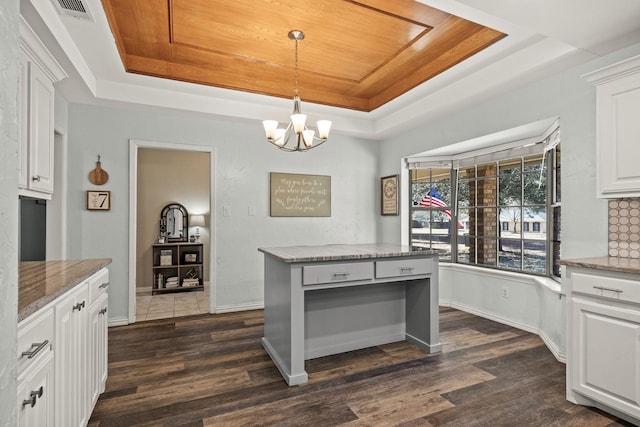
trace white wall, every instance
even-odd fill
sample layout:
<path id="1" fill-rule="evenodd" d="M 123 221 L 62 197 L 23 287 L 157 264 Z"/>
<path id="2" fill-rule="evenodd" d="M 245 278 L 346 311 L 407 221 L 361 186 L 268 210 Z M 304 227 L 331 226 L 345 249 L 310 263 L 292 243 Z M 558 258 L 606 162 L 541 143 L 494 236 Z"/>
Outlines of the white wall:
<path id="1" fill-rule="evenodd" d="M 14 0 L 0 2 L 0 169 L 0 344 L 0 409 L 0 426 L 11 426 L 17 424 L 16 388 L 17 366 L 17 339 L 18 265 L 18 173 L 17 169 L 18 129 L 18 110 L 17 106 L 18 88 L 18 40 L 19 2 Z"/>
<path id="2" fill-rule="evenodd" d="M 456 113 L 438 118 L 406 133 L 398 135 L 381 144 L 380 167 L 381 175 L 400 173 L 400 159 L 413 154 L 547 118 L 560 117 L 562 145 L 562 259 L 607 255 L 607 203 L 596 198 L 595 171 L 595 88 L 579 76 L 585 73 L 638 54 L 640 50 L 639 44 L 505 94 Z M 490 317 L 508 319 L 513 323 L 523 325 L 530 330 L 538 330 L 555 345 L 558 353 L 562 356 L 565 347 L 564 314 L 564 298 L 560 298 L 560 292 L 510 279 L 498 278 L 493 275 L 478 275 L 454 269 L 441 275 L 441 293 L 450 304 L 464 306 Z M 381 219 L 380 239 L 386 241 L 400 241 L 400 218 Z M 506 301 L 499 296 L 503 285 L 511 286 L 511 296 Z"/>
<path id="3" fill-rule="evenodd" d="M 75 166 L 69 170 L 68 191 L 69 258 L 111 257 L 110 320 L 127 317 L 128 295 L 128 250 L 129 138 L 216 147 L 215 190 L 217 212 L 212 213 L 217 251 L 216 265 L 211 269 L 216 273 L 217 291 L 217 306 L 225 308 L 244 305 L 259 304 L 263 301 L 263 259 L 257 247 L 338 243 L 363 243 L 376 241 L 379 212 L 379 201 L 375 193 L 379 184 L 378 165 L 379 143 L 334 134 L 325 145 L 307 153 L 284 153 L 267 143 L 260 123 L 188 117 L 175 113 L 162 113 L 69 104 L 69 164 Z M 301 173 L 332 176 L 332 216 L 328 218 L 269 218 L 269 172 Z M 85 190 L 91 187 L 86 175 L 95 167 L 96 154 L 102 154 L 102 166 L 110 173 L 110 179 L 103 189 L 112 191 L 112 209 L 108 212 L 90 212 L 85 209 Z M 248 205 L 255 205 L 256 216 L 248 216 Z M 231 216 L 222 216 L 224 206 L 230 206 Z"/>

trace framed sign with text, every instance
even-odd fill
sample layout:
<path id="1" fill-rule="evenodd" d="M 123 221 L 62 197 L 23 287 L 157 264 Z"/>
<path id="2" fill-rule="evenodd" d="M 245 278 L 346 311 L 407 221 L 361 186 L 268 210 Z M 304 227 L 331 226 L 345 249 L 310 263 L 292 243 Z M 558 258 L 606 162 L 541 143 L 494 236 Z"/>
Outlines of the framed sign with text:
<path id="1" fill-rule="evenodd" d="M 398 201 L 399 187 L 399 175 L 392 175 L 381 178 L 381 215 L 399 215 L 399 205 Z"/>
<path id="2" fill-rule="evenodd" d="M 281 173 L 271 172 L 270 177 L 270 217 L 331 217 L 331 176 L 296 174 Z"/>
<path id="3" fill-rule="evenodd" d="M 103 210 L 107 211 L 111 209 L 111 191 L 97 190 L 98 191 L 91 190 L 87 190 L 87 210 Z"/>

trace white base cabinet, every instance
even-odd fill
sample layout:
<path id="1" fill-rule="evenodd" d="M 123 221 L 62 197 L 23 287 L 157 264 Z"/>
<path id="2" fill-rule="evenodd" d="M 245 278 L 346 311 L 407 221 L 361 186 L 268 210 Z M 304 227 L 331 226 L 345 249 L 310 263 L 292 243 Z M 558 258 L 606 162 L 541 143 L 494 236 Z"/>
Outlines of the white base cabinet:
<path id="1" fill-rule="evenodd" d="M 104 392 L 107 378 L 108 299 L 109 271 L 104 268 L 19 323 L 18 328 L 18 392 L 17 401 L 19 426 L 40 427 L 85 427 L 100 394 Z"/>
<path id="2" fill-rule="evenodd" d="M 640 279 L 635 275 L 620 273 L 604 273 L 599 271 L 584 270 L 568 267 L 567 272 L 569 288 L 567 380 L 567 399 L 575 403 L 600 407 L 635 422 L 640 424 Z"/>
<path id="3" fill-rule="evenodd" d="M 53 349 L 54 335 L 53 321 L 54 317 L 53 307 L 43 309 L 19 323 L 18 328 L 18 335 L 17 356 L 18 360 L 17 395 L 18 426 L 27 426 L 50 427 L 54 426 L 54 398 L 55 394 L 54 379 L 54 353 Z"/>
<path id="4" fill-rule="evenodd" d="M 77 287 L 62 297 L 55 307 L 55 323 L 56 351 L 55 363 L 56 375 L 56 426 L 81 427 L 87 425 L 89 416 L 88 412 L 87 397 L 88 388 L 87 383 L 87 332 L 88 328 L 87 311 L 88 290 L 86 284 Z"/>
<path id="5" fill-rule="evenodd" d="M 87 377 L 89 393 L 87 394 L 89 408 L 94 408 L 100 394 L 105 391 L 107 375 L 108 327 L 108 298 L 107 289 L 109 281 L 107 270 L 104 270 L 89 280 L 89 297 L 90 303 L 88 313 L 89 325 L 88 346 L 88 375 Z"/>
<path id="6" fill-rule="evenodd" d="M 28 372 L 18 380 L 18 426 L 23 427 L 54 427 L 54 361 L 53 352 L 48 351 L 47 354 L 40 358 Z"/>

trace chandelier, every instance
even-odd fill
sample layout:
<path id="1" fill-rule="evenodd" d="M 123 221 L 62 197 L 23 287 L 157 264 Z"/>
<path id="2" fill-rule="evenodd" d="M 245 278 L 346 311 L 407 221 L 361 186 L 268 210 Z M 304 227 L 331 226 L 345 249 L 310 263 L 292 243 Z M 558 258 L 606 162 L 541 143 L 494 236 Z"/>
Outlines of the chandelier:
<path id="1" fill-rule="evenodd" d="M 266 120 L 262 122 L 265 130 L 267 140 L 282 150 L 290 152 L 297 151 L 307 151 L 320 145 L 327 140 L 332 122 L 328 120 L 321 120 L 317 121 L 318 134 L 316 137 L 315 131 L 310 129 L 306 125 L 306 115 L 301 113 L 301 100 L 299 96 L 299 87 L 298 78 L 299 74 L 298 61 L 298 42 L 304 39 L 304 32 L 297 30 L 293 30 L 288 33 L 288 38 L 295 41 L 295 87 L 293 100 L 294 104 L 291 119 L 286 128 L 279 128 L 277 120 Z"/>

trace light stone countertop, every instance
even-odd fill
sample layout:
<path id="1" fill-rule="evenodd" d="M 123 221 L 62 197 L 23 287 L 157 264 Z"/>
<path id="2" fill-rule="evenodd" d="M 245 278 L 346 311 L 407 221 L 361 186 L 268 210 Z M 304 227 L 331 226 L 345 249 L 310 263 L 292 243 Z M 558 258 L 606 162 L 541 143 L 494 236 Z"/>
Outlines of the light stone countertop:
<path id="1" fill-rule="evenodd" d="M 611 271 L 640 274 L 640 260 L 637 259 L 604 256 L 602 257 L 585 258 L 561 260 L 559 263 L 562 265 L 579 267 L 596 269 L 597 270 Z"/>
<path id="2" fill-rule="evenodd" d="M 272 256 L 286 263 L 314 262 L 333 261 L 352 260 L 376 258 L 397 257 L 411 257 L 437 255 L 439 252 L 435 250 L 411 250 L 410 246 L 397 244 L 383 243 L 377 244 L 339 244 L 312 246 L 301 246 L 258 248 L 259 251 Z"/>
<path id="3" fill-rule="evenodd" d="M 19 263 L 18 315 L 18 321 L 21 321 L 91 276 L 111 263 L 112 259 L 88 259 L 84 260 L 42 261 L 23 262 Z"/>

